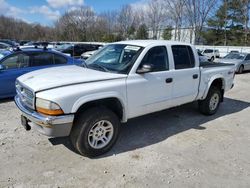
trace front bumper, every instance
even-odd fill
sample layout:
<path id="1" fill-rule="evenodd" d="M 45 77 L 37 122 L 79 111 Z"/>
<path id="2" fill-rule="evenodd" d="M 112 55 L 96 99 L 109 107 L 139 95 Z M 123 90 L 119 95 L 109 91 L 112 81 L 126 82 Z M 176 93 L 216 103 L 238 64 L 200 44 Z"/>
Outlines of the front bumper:
<path id="1" fill-rule="evenodd" d="M 68 136 L 70 133 L 73 124 L 74 116 L 75 115 L 69 114 L 71 115 L 55 116 L 47 116 L 36 112 L 25 107 L 22 103 L 18 94 L 15 98 L 15 103 L 22 113 L 22 114 L 28 121 L 30 126 L 34 129 L 42 134 L 53 137 L 57 137 Z"/>

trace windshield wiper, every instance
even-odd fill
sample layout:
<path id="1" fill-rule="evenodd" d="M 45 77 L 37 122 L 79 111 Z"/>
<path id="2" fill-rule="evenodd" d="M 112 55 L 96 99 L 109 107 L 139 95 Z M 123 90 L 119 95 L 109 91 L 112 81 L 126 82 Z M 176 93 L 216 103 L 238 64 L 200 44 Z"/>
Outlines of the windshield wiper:
<path id="1" fill-rule="evenodd" d="M 100 70 L 101 69 L 105 71 L 106 72 L 110 72 L 107 68 L 98 64 L 89 64 L 88 67 L 89 69 L 91 67 L 95 69 L 96 68 Z"/>

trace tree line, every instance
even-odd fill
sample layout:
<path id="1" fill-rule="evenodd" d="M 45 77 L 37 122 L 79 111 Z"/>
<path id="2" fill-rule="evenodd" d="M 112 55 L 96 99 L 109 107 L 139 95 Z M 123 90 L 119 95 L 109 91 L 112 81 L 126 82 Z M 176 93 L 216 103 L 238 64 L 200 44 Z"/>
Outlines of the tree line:
<path id="1" fill-rule="evenodd" d="M 213 45 L 249 45 L 249 8 L 250 0 L 159 0 L 149 0 L 146 4 L 130 5 L 124 5 L 118 10 L 96 13 L 92 8 L 85 6 L 80 7 L 77 9 L 65 12 L 51 27 L 45 26 L 38 24 L 30 24 L 20 20 L 3 16 L 0 16 L 0 38 L 8 38 L 20 40 L 67 41 L 91 41 L 110 42 L 129 39 L 146 39 L 150 38 L 157 39 L 160 35 L 165 39 L 181 40 L 182 28 L 189 28 L 190 32 L 190 43 L 194 38 L 197 43 L 203 43 Z"/>

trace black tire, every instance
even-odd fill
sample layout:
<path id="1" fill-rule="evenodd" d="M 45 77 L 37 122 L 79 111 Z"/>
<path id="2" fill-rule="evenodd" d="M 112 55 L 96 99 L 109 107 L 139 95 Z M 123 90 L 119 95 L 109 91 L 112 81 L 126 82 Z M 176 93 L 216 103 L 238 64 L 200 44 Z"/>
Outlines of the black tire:
<path id="1" fill-rule="evenodd" d="M 237 73 L 240 74 L 242 74 L 244 70 L 244 66 L 242 64 L 239 68 Z"/>
<path id="2" fill-rule="evenodd" d="M 220 89 L 216 87 L 212 86 L 211 87 L 206 98 L 203 100 L 199 101 L 199 109 L 202 114 L 207 115 L 212 115 L 216 113 L 219 107 L 221 100 L 222 97 L 222 93 Z M 217 108 L 210 108 L 210 102 L 212 98 L 212 97 L 216 96 L 217 93 L 218 99 L 218 103 L 216 107 Z"/>
<path id="3" fill-rule="evenodd" d="M 70 136 L 71 141 L 74 147 L 79 153 L 80 154 L 87 157 L 95 157 L 103 154 L 107 152 L 112 148 L 116 141 L 118 137 L 120 130 L 120 122 L 116 114 L 114 113 L 110 110 L 104 107 L 94 107 L 82 112 L 80 112 L 77 116 L 74 122 L 73 128 L 72 128 Z M 113 134 L 111 139 L 105 147 L 96 149 L 91 146 L 89 142 L 88 138 L 90 131 L 97 122 L 102 121 L 102 120 L 107 121 L 111 123 L 113 127 Z"/>

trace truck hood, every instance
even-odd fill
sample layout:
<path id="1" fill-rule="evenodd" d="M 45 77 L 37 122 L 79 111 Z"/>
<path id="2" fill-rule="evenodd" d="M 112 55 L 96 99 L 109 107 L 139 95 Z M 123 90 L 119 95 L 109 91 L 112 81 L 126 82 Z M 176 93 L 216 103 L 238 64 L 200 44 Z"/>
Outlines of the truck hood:
<path id="1" fill-rule="evenodd" d="M 74 84 L 79 84 L 84 83 L 101 81 L 125 78 L 127 77 L 127 75 L 121 74 L 110 73 L 106 72 L 98 71 L 81 67 L 79 66 L 74 65 L 70 66 L 64 66 L 44 69 L 28 73 L 17 78 L 18 81 L 22 84 L 33 90 L 35 92 L 43 90 L 45 90 L 53 88 L 66 86 Z"/>

